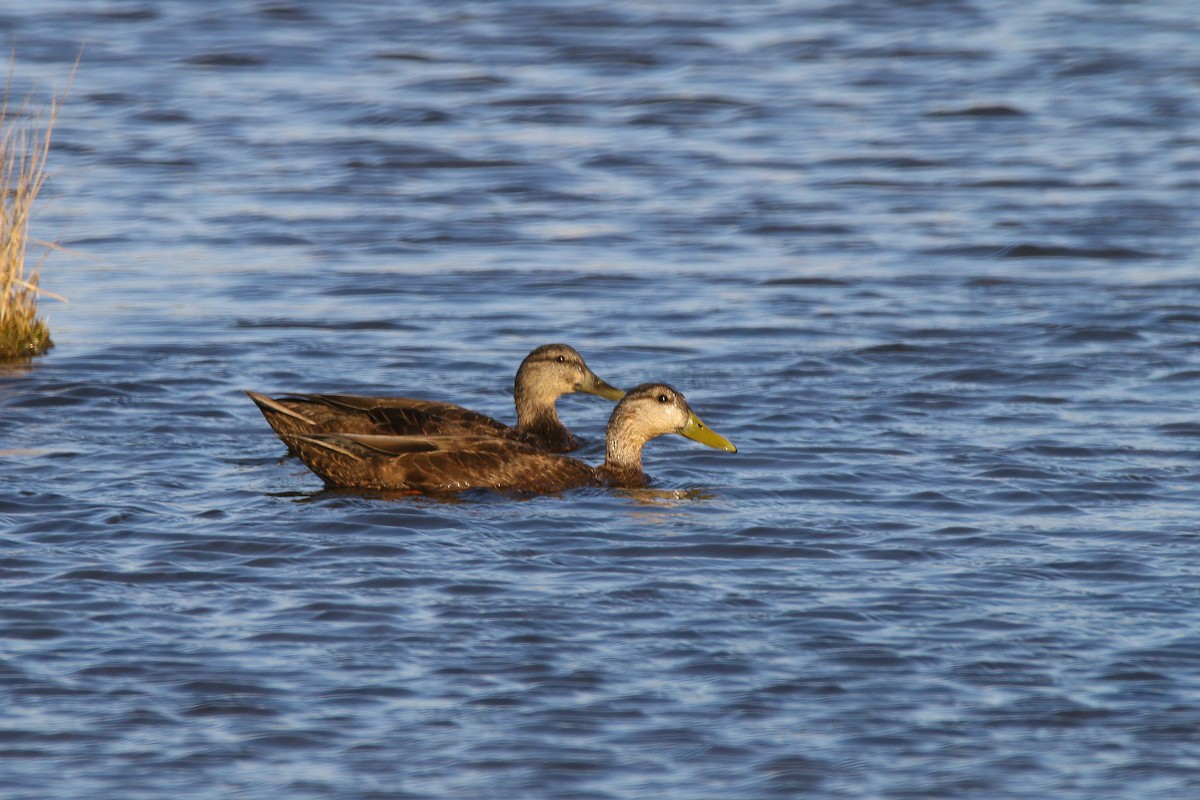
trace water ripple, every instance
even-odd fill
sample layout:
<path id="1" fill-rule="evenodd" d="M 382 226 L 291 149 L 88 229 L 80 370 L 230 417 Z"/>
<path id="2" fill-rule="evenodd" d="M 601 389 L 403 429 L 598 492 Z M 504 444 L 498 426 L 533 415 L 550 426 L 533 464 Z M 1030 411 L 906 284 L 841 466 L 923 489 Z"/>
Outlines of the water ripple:
<path id="1" fill-rule="evenodd" d="M 47 1 L 6 11 L 0 26 L 16 40 L 15 97 L 31 82 L 58 87 L 88 42 L 57 124 L 37 237 L 64 243 L 44 264 L 42 283 L 72 303 L 44 303 L 57 345 L 48 357 L 0 371 L 0 745 L 7 797 L 572 797 L 1188 797 L 1199 784 L 1196 531 L 1200 283 L 1196 278 L 1193 12 L 1179 0 L 1097 10 L 1079 0 L 1008 16 L 976 3 L 793 5 L 491 4 L 141 3 Z M 349 392 L 440 397 L 512 421 L 512 377 L 521 357 L 544 341 L 570 341 L 606 379 L 625 387 L 650 379 L 677 383 L 705 420 L 739 445 L 732 457 L 671 436 L 646 447 L 650 488 L 515 498 L 483 491 L 436 499 L 328 490 L 282 448 L 240 390 Z M 557 406 L 593 464 L 603 457 L 604 402 L 572 395 Z"/>

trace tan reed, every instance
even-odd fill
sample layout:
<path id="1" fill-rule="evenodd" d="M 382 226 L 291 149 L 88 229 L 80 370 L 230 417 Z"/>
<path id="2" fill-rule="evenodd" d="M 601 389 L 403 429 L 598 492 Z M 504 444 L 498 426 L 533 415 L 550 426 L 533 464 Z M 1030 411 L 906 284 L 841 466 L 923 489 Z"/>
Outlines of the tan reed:
<path id="1" fill-rule="evenodd" d="M 51 101 L 47 114 L 30 112 L 31 101 L 27 98 L 18 108 L 11 105 L 12 74 L 11 69 L 0 106 L 0 198 L 4 199 L 0 213 L 0 360 L 23 359 L 43 354 L 53 345 L 46 322 L 36 314 L 38 301 L 42 296 L 64 299 L 38 287 L 43 261 L 55 246 L 31 240 L 29 234 L 30 215 L 46 177 L 45 167 L 50 146 L 51 134 L 61 103 L 58 99 Z M 40 245 L 43 252 L 31 267 L 27 261 L 31 244 Z"/>

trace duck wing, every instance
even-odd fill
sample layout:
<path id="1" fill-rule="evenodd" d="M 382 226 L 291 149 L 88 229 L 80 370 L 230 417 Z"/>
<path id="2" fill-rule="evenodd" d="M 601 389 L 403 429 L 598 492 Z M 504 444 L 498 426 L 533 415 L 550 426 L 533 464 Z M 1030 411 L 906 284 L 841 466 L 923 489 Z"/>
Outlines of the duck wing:
<path id="1" fill-rule="evenodd" d="M 405 403 L 394 402 L 378 405 L 367 411 L 367 416 L 375 426 L 374 432 L 401 436 L 412 435 L 468 435 L 498 437 L 521 440 L 519 433 L 513 428 L 483 414 L 453 404 L 428 401 L 409 400 Z"/>
<path id="2" fill-rule="evenodd" d="M 492 437 L 470 436 L 396 436 L 337 434 L 318 434 L 283 437 L 310 469 L 329 484 L 340 487 L 379 490 L 413 490 L 429 494 L 450 493 L 475 488 L 534 493 L 556 492 L 581 486 L 601 485 L 603 481 L 597 470 L 576 459 L 544 452 L 525 444 Z"/>
<path id="3" fill-rule="evenodd" d="M 488 416 L 448 403 L 411 398 L 318 394 L 289 394 L 274 398 L 259 393 L 246 391 L 247 395 L 254 401 L 279 436 L 321 433 L 348 433 L 378 435 L 440 435 L 461 434 L 495 436 L 523 440 L 523 436 L 508 426 Z"/>

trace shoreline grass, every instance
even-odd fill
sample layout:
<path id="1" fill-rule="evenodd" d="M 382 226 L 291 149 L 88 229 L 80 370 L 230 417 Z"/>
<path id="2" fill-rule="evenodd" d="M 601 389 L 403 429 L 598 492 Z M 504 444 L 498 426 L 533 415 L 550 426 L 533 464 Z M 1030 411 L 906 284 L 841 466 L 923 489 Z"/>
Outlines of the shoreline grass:
<path id="1" fill-rule="evenodd" d="M 51 100 L 47 114 L 31 113 L 28 97 L 19 107 L 11 106 L 12 72 L 11 67 L 0 106 L 0 198 L 4 199 L 0 213 L 0 361 L 26 359 L 43 354 L 53 347 L 48 326 L 37 314 L 37 302 L 42 295 L 63 299 L 39 288 L 41 266 L 52 247 L 29 239 L 29 224 L 32 208 L 46 178 L 45 168 L 51 140 L 51 133 L 61 105 L 59 98 Z M 31 267 L 27 263 L 30 243 L 42 245 L 47 249 Z"/>

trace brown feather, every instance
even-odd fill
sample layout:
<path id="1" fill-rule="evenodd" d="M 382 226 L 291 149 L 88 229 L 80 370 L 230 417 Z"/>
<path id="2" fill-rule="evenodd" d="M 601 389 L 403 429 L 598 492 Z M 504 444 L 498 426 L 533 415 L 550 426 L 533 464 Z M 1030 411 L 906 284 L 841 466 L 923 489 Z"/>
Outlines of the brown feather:
<path id="1" fill-rule="evenodd" d="M 311 470 L 332 486 L 383 491 L 410 490 L 433 494 L 456 492 L 473 488 L 540 493 L 555 492 L 586 486 L 641 487 L 647 482 L 641 467 L 641 448 L 651 438 L 668 433 L 683 433 L 696 439 L 692 426 L 700 424 L 681 393 L 666 384 L 646 384 L 631 391 L 615 408 L 608 423 L 605 464 L 595 468 L 568 456 L 545 452 L 527 444 L 491 436 L 458 435 L 398 436 L 339 433 L 281 436 Z M 709 445 L 732 450 L 730 443 L 709 433 Z"/>
<path id="2" fill-rule="evenodd" d="M 596 385 L 604 387 L 599 391 L 616 391 L 599 379 L 586 366 L 577 352 L 565 345 L 547 345 L 536 349 L 523 361 L 518 373 L 513 397 L 518 410 L 518 427 L 512 427 L 485 415 L 450 403 L 402 397 L 369 397 L 322 394 L 291 394 L 275 398 L 254 392 L 246 391 L 279 436 L 331 433 L 408 436 L 427 435 L 456 435 L 487 436 L 530 445 L 552 452 L 568 452 L 579 447 L 579 440 L 561 423 L 555 411 L 555 400 L 562 394 L 577 391 L 597 392 Z"/>
<path id="3" fill-rule="evenodd" d="M 487 416 L 453 404 L 412 398 L 363 397 L 342 395 L 292 394 L 274 398 L 257 393 L 247 392 L 277 434 L 351 433 L 369 435 L 448 435 L 459 434 L 486 435 L 522 441 L 526 438 L 519 431 Z"/>
<path id="4" fill-rule="evenodd" d="M 340 487 L 376 490 L 413 490 L 433 494 L 457 492 L 472 488 L 485 488 L 502 491 L 553 492 L 581 486 L 598 486 L 606 483 L 600 471 L 572 458 L 540 451 L 530 446 L 493 437 L 449 436 L 398 437 L 345 434 L 322 434 L 283 437 L 309 468 L 329 484 Z"/>

